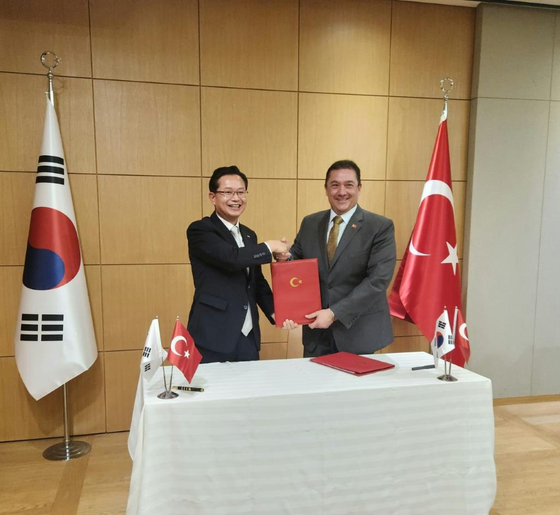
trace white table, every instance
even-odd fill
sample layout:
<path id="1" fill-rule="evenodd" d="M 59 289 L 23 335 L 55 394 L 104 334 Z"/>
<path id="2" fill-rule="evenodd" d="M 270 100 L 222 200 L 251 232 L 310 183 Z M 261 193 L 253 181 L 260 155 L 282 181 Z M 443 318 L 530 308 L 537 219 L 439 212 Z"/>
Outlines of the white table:
<path id="1" fill-rule="evenodd" d="M 494 427 L 491 380 L 455 366 L 452 371 L 458 382 L 445 384 L 437 379 L 444 369 L 411 371 L 412 366 L 434 363 L 426 353 L 375 354 L 376 359 L 395 363 L 397 367 L 360 378 L 301 359 L 200 365 L 192 385 L 205 387 L 205 393 L 183 393 L 175 400 L 160 400 L 156 396 L 162 389 L 161 369 L 148 386 L 136 406 L 131 431 L 134 460 L 127 514 L 171 515 L 176 514 L 303 514 L 308 515 L 331 514 L 488 514 L 495 498 Z M 176 384 L 187 384 L 175 370 Z"/>

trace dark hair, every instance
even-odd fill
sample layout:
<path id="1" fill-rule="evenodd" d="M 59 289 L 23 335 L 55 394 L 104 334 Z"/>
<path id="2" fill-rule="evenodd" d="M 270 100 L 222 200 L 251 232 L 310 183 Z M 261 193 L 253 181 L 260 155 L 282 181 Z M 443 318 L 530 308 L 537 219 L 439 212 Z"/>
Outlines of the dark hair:
<path id="1" fill-rule="evenodd" d="M 325 179 L 325 186 L 326 186 L 329 178 L 330 172 L 334 170 L 349 169 L 354 170 L 358 181 L 358 185 L 361 185 L 361 174 L 360 169 L 356 163 L 350 160 L 339 160 L 332 164 L 327 171 Z"/>
<path id="2" fill-rule="evenodd" d="M 209 181 L 209 191 L 215 193 L 217 192 L 219 185 L 219 181 L 223 176 L 228 175 L 236 175 L 242 178 L 245 185 L 245 189 L 248 189 L 248 180 L 245 174 L 241 172 L 237 166 L 233 165 L 230 166 L 222 167 L 215 169 Z"/>

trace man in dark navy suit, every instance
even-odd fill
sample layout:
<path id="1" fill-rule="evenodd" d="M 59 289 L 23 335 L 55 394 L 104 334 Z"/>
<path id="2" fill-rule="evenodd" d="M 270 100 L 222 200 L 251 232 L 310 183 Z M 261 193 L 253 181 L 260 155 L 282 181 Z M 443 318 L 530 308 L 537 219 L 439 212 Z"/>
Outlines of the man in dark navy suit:
<path id="1" fill-rule="evenodd" d="M 261 265 L 272 262 L 273 254 L 287 254 L 289 247 L 285 240 L 275 240 L 259 243 L 255 232 L 238 222 L 246 207 L 248 179 L 236 166 L 216 168 L 209 182 L 209 197 L 215 208 L 214 214 L 194 222 L 186 229 L 195 288 L 194 298 L 189 317 L 188 329 L 203 357 L 202 363 L 259 360 L 260 337 L 257 304 L 270 321 L 274 323 L 274 312 L 272 292 L 261 270 Z"/>

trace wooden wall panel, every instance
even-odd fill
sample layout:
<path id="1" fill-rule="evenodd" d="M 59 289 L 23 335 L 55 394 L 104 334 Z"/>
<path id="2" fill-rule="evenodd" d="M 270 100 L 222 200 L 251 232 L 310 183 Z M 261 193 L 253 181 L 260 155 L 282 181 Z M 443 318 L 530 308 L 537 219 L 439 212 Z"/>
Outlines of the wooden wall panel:
<path id="1" fill-rule="evenodd" d="M 103 353 L 101 353 L 90 369 L 68 383 L 69 430 L 71 434 L 82 434 L 101 433 L 106 431 L 105 402 L 105 388 L 104 365 Z"/>
<path id="2" fill-rule="evenodd" d="M 36 171 L 38 157 L 40 153 L 46 105 L 46 97 L 47 81 L 46 77 L 17 74 L 0 74 L 0 105 L 3 116 L 0 122 L 0 170 L 15 171 Z M 55 104 L 63 142 L 68 172 L 95 173 L 95 155 L 93 121 L 93 101 L 91 91 L 91 80 L 56 77 L 54 81 Z"/>
<path id="3" fill-rule="evenodd" d="M 14 173 L 0 172 L 0 265 L 24 265 L 25 258 L 34 191 L 35 173 Z"/>
<path id="4" fill-rule="evenodd" d="M 188 255 L 185 231 L 190 222 L 200 217 L 201 210 L 200 203 L 201 179 L 161 177 L 103 176 L 99 178 L 101 246 L 102 263 L 107 264 L 146 263 L 187 263 Z"/>
<path id="5" fill-rule="evenodd" d="M 102 298 L 101 267 L 99 266 L 89 265 L 84 267 L 92 315 L 98 351 L 102 351 L 104 347 L 103 342 L 103 321 Z"/>
<path id="6" fill-rule="evenodd" d="M 452 98 L 469 100 L 470 96 L 474 40 L 475 10 L 470 8 L 394 1 L 393 6 L 390 76 L 390 96 L 403 96 L 441 98 L 440 78 L 451 77 L 455 83 Z"/>
<path id="7" fill-rule="evenodd" d="M 386 195 L 386 216 L 390 218 L 394 221 L 396 230 L 397 258 L 401 259 L 408 243 L 413 228 L 416 220 L 419 204 L 425 182 L 415 181 L 388 181 Z M 458 255 L 462 258 L 464 226 L 464 212 L 466 192 L 466 183 L 460 182 L 453 182 L 455 220 L 458 248 Z"/>
<path id="8" fill-rule="evenodd" d="M 99 230 L 98 207 L 97 177 L 93 175 L 88 175 L 70 174 L 70 184 L 72 193 L 74 208 L 80 241 L 83 262 L 86 264 L 96 264 L 100 263 L 100 247 Z"/>
<path id="9" fill-rule="evenodd" d="M 261 345 L 260 356 L 260 360 L 265 360 L 286 359 L 287 353 L 287 342 L 281 343 L 264 343 Z"/>
<path id="10" fill-rule="evenodd" d="M 298 178 L 324 178 L 327 169 L 335 160 L 350 159 L 356 162 L 362 171 L 362 179 L 385 179 L 388 101 L 387 97 L 374 97 L 308 94 L 299 94 L 299 125 Z"/>
<path id="11" fill-rule="evenodd" d="M 95 366 L 70 384 L 72 427 L 79 433 L 128 430 L 138 378 L 140 354 L 152 316 L 160 315 L 163 346 L 168 347 L 176 314 L 186 324 L 194 290 L 185 233 L 188 224 L 213 210 L 207 194 L 207 178 L 217 166 L 236 164 L 250 177 L 248 207 L 240 221 L 255 230 L 262 241 L 285 236 L 292 242 L 303 215 L 330 208 L 322 186 L 327 168 L 337 159 L 354 159 L 362 169 L 361 207 L 394 219 L 400 257 L 406 245 L 415 220 L 442 107 L 439 79 L 447 74 L 456 81 L 449 110 L 449 127 L 457 232 L 461 257 L 465 206 L 467 133 L 474 34 L 474 9 L 384 0 L 233 0 L 52 0 L 47 9 L 39 0 L 0 1 L 0 126 L 0 280 L 4 286 L 0 310 L 0 441 L 62 435 L 62 402 L 60 390 L 37 402 L 28 395 L 15 367 L 13 342 L 36 170 L 43 132 L 46 80 L 38 55 L 51 48 L 63 58 L 55 74 L 56 106 L 69 170 L 99 353 Z M 262 319 L 262 359 L 297 358 L 302 356 L 301 329 L 289 332 L 278 329 Z M 385 352 L 428 350 L 428 343 L 413 324 L 393 320 L 395 341 Z"/>
<path id="12" fill-rule="evenodd" d="M 177 315 L 186 326 L 194 292 L 194 288 L 190 265 L 180 265 L 139 265 L 103 266 L 103 286 L 104 339 L 106 351 L 137 349 L 143 348 L 151 320 L 158 315 L 163 346 L 168 348 Z"/>
<path id="13" fill-rule="evenodd" d="M 248 177 L 271 178 L 295 178 L 297 165 L 297 93 L 239 90 L 231 90 L 220 88 L 202 88 L 202 169 L 204 175 L 210 176 L 215 168 L 236 164 Z"/>
<path id="14" fill-rule="evenodd" d="M 35 401 L 28 393 L 18 373 L 15 358 L 11 357 L 0 358 L 0 379 L 1 383 L 0 392 L 0 441 L 42 438 L 63 435 L 63 413 L 62 392 L 60 388 L 39 401 Z"/>
<path id="15" fill-rule="evenodd" d="M 429 167 L 443 106 L 443 100 L 404 98 L 389 98 L 389 117 L 387 163 L 387 180 L 425 180 Z M 449 151 L 450 155 L 452 176 L 454 180 L 466 180 L 467 170 L 467 158 L 470 112 L 470 101 L 449 101 L 448 113 Z"/>
<path id="16" fill-rule="evenodd" d="M 395 338 L 406 336 L 420 336 L 422 333 L 415 324 L 393 317 L 392 318 L 393 334 Z"/>
<path id="17" fill-rule="evenodd" d="M 296 219 L 295 215 L 296 199 L 296 180 L 281 180 L 253 179 L 249 176 L 249 193 L 246 210 L 240 218 L 240 222 L 255 231 L 260 242 L 272 239 L 278 239 L 285 237 L 292 242 L 296 232 Z M 214 209 L 210 201 L 206 198 L 203 205 L 204 216 L 209 216 Z"/>
<path id="18" fill-rule="evenodd" d="M 200 176 L 200 109 L 198 88 L 185 86 L 102 81 L 96 80 L 94 84 L 97 154 L 99 174 L 157 175 L 184 176 Z"/>
<path id="19" fill-rule="evenodd" d="M 298 0 L 238 0 L 234 2 L 230 0 L 200 0 L 201 83 L 205 85 L 282 90 L 296 90 L 298 82 Z"/>
<path id="20" fill-rule="evenodd" d="M 0 5 L 0 46 L 2 53 L 0 60 L 0 70 L 4 71 L 45 74 L 46 70 L 42 65 L 40 59 L 41 54 L 48 50 L 56 52 L 62 59 L 56 70 L 57 74 L 74 76 L 91 77 L 91 69 L 88 6 L 88 0 L 50 0 L 47 5 L 42 0 L 23 0 L 19 1 L 1 0 Z"/>
<path id="21" fill-rule="evenodd" d="M 303 356 L 302 331 L 301 327 L 293 331 L 289 331 L 288 340 L 287 359 L 293 359 L 302 358 Z"/>
<path id="22" fill-rule="evenodd" d="M 0 266 L 0 284 L 2 284 L 2 295 L 0 295 L 0 357 L 7 356 L 14 356 L 14 338 L 15 330 L 19 309 L 19 303 L 21 292 L 22 284 L 23 266 L 18 266 L 10 267 L 4 266 Z M 0 388 L 1 390 L 3 381 L 0 375 Z"/>
<path id="23" fill-rule="evenodd" d="M 388 95 L 391 16 L 391 1 L 379 0 L 375 2 L 368 0 L 353 0 L 342 2 L 335 0 L 303 0 L 300 5 L 300 90 L 315 92 L 346 93 L 380 95 Z"/>
<path id="24" fill-rule="evenodd" d="M 416 351 L 430 352 L 429 347 L 429 342 L 422 336 L 409 336 L 407 337 L 396 337 L 393 343 L 386 347 L 381 351 L 384 353 L 407 352 L 418 352 Z"/>
<path id="25" fill-rule="evenodd" d="M 199 84 L 198 11 L 198 0 L 90 0 L 93 69 L 94 77 L 99 78 L 191 84 Z"/>
<path id="26" fill-rule="evenodd" d="M 135 396 L 139 377 L 140 370 L 141 350 L 136 351 L 131 351 L 109 352 L 104 353 L 105 362 L 106 394 L 106 411 L 107 431 L 128 431 L 130 427 Z"/>
<path id="27" fill-rule="evenodd" d="M 324 179 L 322 180 L 302 180 L 298 181 L 297 206 L 297 217 L 298 231 L 303 217 L 316 212 L 330 209 L 324 186 Z M 365 209 L 383 215 L 385 211 L 385 181 L 362 181 L 362 190 L 359 197 L 359 205 Z"/>

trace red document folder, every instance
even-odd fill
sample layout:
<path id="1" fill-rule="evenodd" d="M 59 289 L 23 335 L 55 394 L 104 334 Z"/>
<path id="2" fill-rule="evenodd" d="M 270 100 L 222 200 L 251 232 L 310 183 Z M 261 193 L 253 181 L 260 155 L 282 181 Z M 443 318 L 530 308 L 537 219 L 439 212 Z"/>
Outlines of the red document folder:
<path id="1" fill-rule="evenodd" d="M 276 326 L 281 328 L 284 320 L 289 319 L 301 325 L 309 324 L 312 320 L 305 319 L 305 315 L 321 309 L 321 301 L 318 268 L 318 260 L 315 258 L 283 262 L 271 263 L 271 270 Z"/>
<path id="2" fill-rule="evenodd" d="M 394 364 L 384 362 L 346 352 L 340 352 L 329 355 L 313 358 L 310 361 L 317 363 L 349 373 L 356 375 L 363 375 L 382 370 L 393 368 Z"/>

